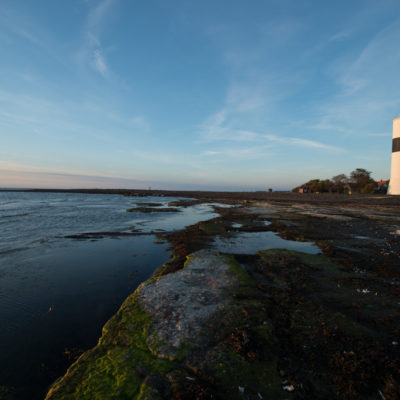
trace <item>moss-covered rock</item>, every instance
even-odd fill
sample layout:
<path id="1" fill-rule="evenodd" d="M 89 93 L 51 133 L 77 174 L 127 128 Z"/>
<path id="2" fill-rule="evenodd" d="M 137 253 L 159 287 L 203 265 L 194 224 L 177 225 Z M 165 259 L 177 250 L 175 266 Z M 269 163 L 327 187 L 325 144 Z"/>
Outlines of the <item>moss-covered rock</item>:
<path id="1" fill-rule="evenodd" d="M 168 360 L 161 359 L 152 354 L 147 343 L 147 335 L 152 323 L 150 315 L 145 312 L 137 300 L 137 295 L 135 291 L 123 304 L 118 312 L 106 324 L 103 329 L 103 333 L 96 347 L 83 354 L 68 370 L 65 376 L 53 384 L 45 399 L 117 399 L 148 398 L 148 392 L 144 379 L 153 372 L 166 373 L 174 367 L 174 363 Z"/>
<path id="2" fill-rule="evenodd" d="M 230 296 L 241 288 L 245 291 L 256 284 L 232 257 L 201 251 L 189 256 L 184 268 L 174 273 L 149 280 L 140 286 L 123 304 L 118 312 L 106 324 L 97 346 L 83 354 L 68 370 L 65 376 L 53 384 L 45 399 L 81 400 L 97 399 L 220 398 L 241 398 L 244 392 L 250 394 L 265 393 L 266 383 L 275 388 L 279 386 L 279 377 L 276 371 L 276 359 L 271 357 L 266 361 L 260 352 L 268 352 L 270 337 L 263 323 L 265 319 L 256 306 L 239 302 Z M 252 329 L 245 324 L 251 311 Z M 260 348 L 260 338 L 264 344 Z"/>

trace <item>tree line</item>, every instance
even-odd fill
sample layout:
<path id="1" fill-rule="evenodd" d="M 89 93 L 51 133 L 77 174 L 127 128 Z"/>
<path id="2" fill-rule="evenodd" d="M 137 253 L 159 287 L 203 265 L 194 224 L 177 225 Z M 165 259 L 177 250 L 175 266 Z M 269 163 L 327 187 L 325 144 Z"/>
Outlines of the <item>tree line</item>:
<path id="1" fill-rule="evenodd" d="M 388 188 L 383 185 L 379 187 L 377 182 L 371 178 L 371 172 L 362 168 L 358 168 L 351 172 L 349 177 L 344 174 L 337 175 L 330 179 L 321 180 L 319 179 L 313 179 L 293 189 L 292 192 L 317 193 L 324 193 L 328 192 L 337 193 L 374 193 L 378 191 L 384 191 Z"/>

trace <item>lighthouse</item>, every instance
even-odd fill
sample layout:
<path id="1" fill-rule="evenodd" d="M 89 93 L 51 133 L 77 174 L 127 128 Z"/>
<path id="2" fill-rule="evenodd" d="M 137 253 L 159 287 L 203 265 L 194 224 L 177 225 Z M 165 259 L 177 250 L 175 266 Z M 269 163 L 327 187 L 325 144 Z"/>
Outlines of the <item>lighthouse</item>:
<path id="1" fill-rule="evenodd" d="M 388 194 L 395 195 L 400 195 L 400 117 L 396 117 L 398 118 L 393 119 L 393 132 L 392 149 L 391 172 L 390 181 L 389 183 Z"/>

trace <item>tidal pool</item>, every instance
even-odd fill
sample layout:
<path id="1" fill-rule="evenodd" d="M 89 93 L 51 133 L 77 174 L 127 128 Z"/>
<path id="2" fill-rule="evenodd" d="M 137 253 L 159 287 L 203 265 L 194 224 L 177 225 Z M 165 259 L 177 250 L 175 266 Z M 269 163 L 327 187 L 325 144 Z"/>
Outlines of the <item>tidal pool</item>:
<path id="1" fill-rule="evenodd" d="M 221 252 L 235 254 L 254 254 L 258 251 L 272 249 L 285 249 L 297 251 L 310 254 L 317 254 L 321 252 L 318 246 L 310 242 L 302 242 L 283 239 L 273 232 L 266 231 L 264 232 L 245 232 L 237 233 L 235 236 L 228 238 L 217 236 L 214 241 L 212 248 Z"/>

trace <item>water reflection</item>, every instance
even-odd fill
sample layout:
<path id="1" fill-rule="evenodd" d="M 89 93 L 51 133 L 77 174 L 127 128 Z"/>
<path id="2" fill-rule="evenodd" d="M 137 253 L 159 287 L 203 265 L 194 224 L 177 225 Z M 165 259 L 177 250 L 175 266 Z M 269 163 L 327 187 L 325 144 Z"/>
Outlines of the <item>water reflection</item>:
<path id="1" fill-rule="evenodd" d="M 235 254 L 255 254 L 258 250 L 279 249 L 285 249 L 297 251 L 310 254 L 316 254 L 320 253 L 320 249 L 314 243 L 293 241 L 283 239 L 273 232 L 267 231 L 265 232 L 245 232 L 236 234 L 234 237 L 228 238 L 221 237 L 219 236 L 215 238 L 213 245 L 213 249 L 221 252 Z"/>

